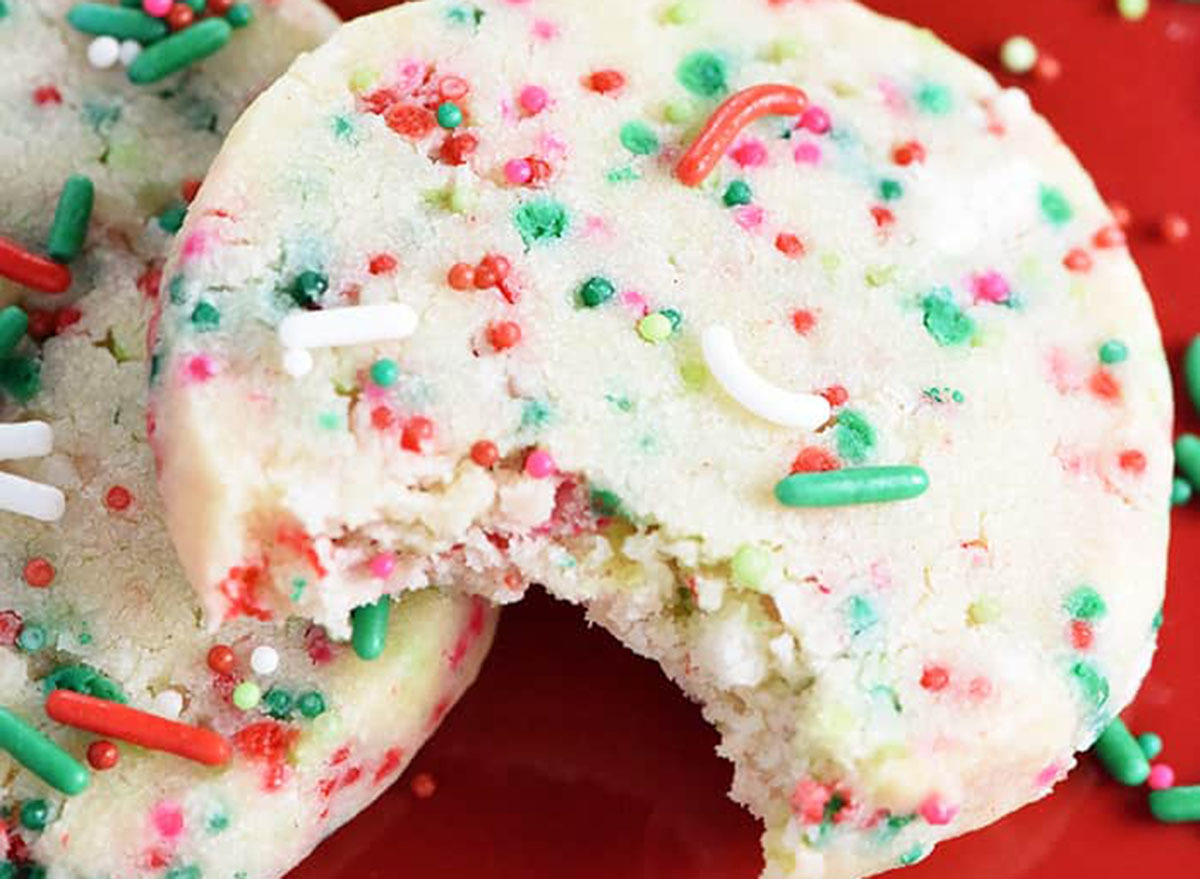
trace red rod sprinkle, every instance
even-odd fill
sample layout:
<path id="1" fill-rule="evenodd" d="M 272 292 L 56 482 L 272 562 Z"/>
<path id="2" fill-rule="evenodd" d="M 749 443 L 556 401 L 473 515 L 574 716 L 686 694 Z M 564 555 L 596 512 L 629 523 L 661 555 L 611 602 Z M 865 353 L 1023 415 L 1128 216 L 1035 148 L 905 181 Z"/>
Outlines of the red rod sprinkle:
<path id="1" fill-rule="evenodd" d="M 0 276 L 6 277 L 22 285 L 47 293 L 61 293 L 70 286 L 72 278 L 70 270 L 64 266 L 31 253 L 10 240 L 0 236 Z"/>

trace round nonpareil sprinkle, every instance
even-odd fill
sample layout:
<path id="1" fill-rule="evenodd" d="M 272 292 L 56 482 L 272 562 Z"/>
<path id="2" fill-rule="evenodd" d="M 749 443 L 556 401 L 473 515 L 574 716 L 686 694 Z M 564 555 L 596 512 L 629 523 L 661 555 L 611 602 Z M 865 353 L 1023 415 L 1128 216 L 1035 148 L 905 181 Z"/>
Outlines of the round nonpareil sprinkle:
<path id="1" fill-rule="evenodd" d="M 39 421 L 0 424 L 0 460 L 10 460 L 44 456 L 49 454 L 53 447 L 53 431 L 49 424 Z"/>
<path id="2" fill-rule="evenodd" d="M 1159 231 L 1163 240 L 1170 244 L 1180 244 L 1190 236 L 1190 225 L 1187 219 L 1178 213 L 1169 213 L 1162 218 L 1159 224 Z"/>
<path id="3" fill-rule="evenodd" d="M 97 771 L 105 771 L 116 766 L 119 761 L 120 753 L 118 748 L 113 742 L 106 740 L 99 740 L 90 744 L 87 750 L 87 759 L 90 766 Z"/>
<path id="4" fill-rule="evenodd" d="M 1035 45 L 1028 37 L 1018 35 L 1009 38 L 1001 45 L 1000 54 L 1001 63 L 1005 70 L 1011 73 L 1020 75 L 1033 71 L 1038 59 L 1038 51 Z"/>
<path id="5" fill-rule="evenodd" d="M 1093 751 L 1112 777 L 1127 786 L 1136 786 L 1145 782 L 1151 771 L 1149 763 L 1138 742 L 1120 719 L 1116 718 L 1104 730 L 1094 744 Z"/>
<path id="6" fill-rule="evenodd" d="M 235 707 L 244 711 L 251 710 L 259 704 L 262 696 L 261 688 L 255 683 L 251 681 L 244 681 L 236 686 L 231 695 L 231 699 Z"/>
<path id="7" fill-rule="evenodd" d="M 181 715 L 184 705 L 183 696 L 177 689 L 169 688 L 158 693 L 154 698 L 154 706 L 156 714 L 171 719 L 176 719 Z"/>
<path id="8" fill-rule="evenodd" d="M 729 395 L 750 412 L 772 423 L 784 426 L 812 430 L 827 422 L 832 411 L 828 400 L 817 394 L 798 394 L 786 391 L 770 383 L 756 373 L 743 359 L 731 332 L 723 326 L 713 326 L 706 329 L 702 336 L 702 350 L 707 367 L 713 377 Z"/>
<path id="9" fill-rule="evenodd" d="M 270 675 L 279 669 L 280 659 L 277 649 L 266 645 L 259 645 L 251 651 L 250 662 L 251 669 L 258 675 Z"/>
<path id="10" fill-rule="evenodd" d="M 416 312 L 406 304 L 386 304 L 342 307 L 316 311 L 293 312 L 287 315 L 279 325 L 278 334 L 281 345 L 285 348 L 309 348 L 336 347 L 404 339 L 415 331 L 418 321 Z"/>
<path id="11" fill-rule="evenodd" d="M 16 715 L 4 708 L 0 708 L 0 748 L 7 752 L 12 758 L 50 786 L 68 795 L 78 795 L 88 787 L 90 777 L 86 768 L 50 739 Z"/>
<path id="12" fill-rule="evenodd" d="M 236 657 L 233 650 L 227 645 L 218 644 L 211 647 L 206 656 L 206 663 L 211 670 L 219 674 L 228 675 L 234 670 L 236 663 Z"/>
<path id="13" fill-rule="evenodd" d="M 118 59 L 122 66 L 128 68 L 136 59 L 140 54 L 142 50 L 142 45 L 138 42 L 134 40 L 125 40 L 120 43 L 119 50 Z"/>
<path id="14" fill-rule="evenodd" d="M 53 564 L 43 557 L 34 557 L 25 564 L 23 571 L 23 578 L 28 585 L 34 588 L 46 588 L 52 584 L 57 574 Z"/>
<path id="15" fill-rule="evenodd" d="M 308 350 L 301 348 L 286 348 L 283 353 L 282 365 L 285 372 L 294 377 L 301 377 L 310 373 L 314 367 L 315 363 L 312 355 Z"/>
<path id="16" fill-rule="evenodd" d="M 1147 760 L 1153 760 L 1163 751 L 1163 742 L 1160 736 L 1152 732 L 1146 732 L 1137 736 L 1138 744 Z"/>
<path id="17" fill-rule="evenodd" d="M 927 490 L 929 483 L 928 475 L 922 468 L 910 466 L 866 467 L 790 475 L 777 483 L 774 493 L 779 503 L 789 507 L 828 507 L 907 500 L 920 496 Z"/>
<path id="18" fill-rule="evenodd" d="M 1134 21 L 1140 20 L 1146 16 L 1149 10 L 1149 0 L 1117 0 L 1116 5 L 1117 10 L 1121 17 L 1127 20 Z"/>
<path id="19" fill-rule="evenodd" d="M 1147 785 L 1153 790 L 1161 790 L 1169 788 L 1173 786 L 1175 781 L 1175 773 L 1172 767 L 1162 763 L 1152 764 L 1147 780 Z"/>
<path id="20" fill-rule="evenodd" d="M 62 518 L 66 507 L 65 495 L 57 488 L 8 473 L 0 473 L 0 510 L 12 512 L 42 521 L 53 522 Z"/>
<path id="21" fill-rule="evenodd" d="M 383 596 L 375 602 L 358 607 L 351 613 L 352 631 L 352 645 L 357 657 L 368 661 L 377 659 L 383 652 L 386 646 L 391 605 L 391 599 L 387 596 Z"/>
<path id="22" fill-rule="evenodd" d="M 545 450 L 538 449 L 529 453 L 526 458 L 524 467 L 526 474 L 536 479 L 542 479 L 553 475 L 557 470 L 553 457 Z"/>

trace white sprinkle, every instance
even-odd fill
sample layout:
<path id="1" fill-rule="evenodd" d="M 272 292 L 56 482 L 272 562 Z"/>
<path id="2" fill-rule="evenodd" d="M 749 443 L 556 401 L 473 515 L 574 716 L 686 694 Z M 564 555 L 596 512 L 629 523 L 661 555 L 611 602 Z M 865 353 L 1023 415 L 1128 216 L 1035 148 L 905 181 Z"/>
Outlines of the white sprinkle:
<path id="1" fill-rule="evenodd" d="M 318 311 L 306 311 L 290 313 L 281 323 L 278 331 L 281 344 L 286 348 L 306 348 L 335 347 L 407 338 L 415 331 L 418 319 L 414 309 L 402 303 L 370 306 L 354 306 Z"/>
<path id="2" fill-rule="evenodd" d="M 728 394 L 749 411 L 770 422 L 785 426 L 813 430 L 825 423 L 830 417 L 830 404 L 824 397 L 814 394 L 799 394 L 786 391 L 763 379 L 745 362 L 737 348 L 732 333 L 723 326 L 715 325 L 707 328 L 702 335 L 702 350 L 709 372 Z"/>
<path id="3" fill-rule="evenodd" d="M 295 377 L 300 377 L 308 374 L 313 369 L 314 363 L 313 356 L 304 348 L 285 348 L 282 360 L 284 371 Z"/>
<path id="4" fill-rule="evenodd" d="M 134 40 L 125 40 L 120 43 L 119 50 L 119 61 L 125 67 L 129 67 L 141 52 L 142 48 L 141 44 Z"/>
<path id="5" fill-rule="evenodd" d="M 59 489 L 8 473 L 0 473 L 0 510 L 12 512 L 43 521 L 59 521 L 65 512 L 65 496 Z"/>
<path id="6" fill-rule="evenodd" d="M 271 674 L 279 668 L 279 654 L 273 647 L 262 645 L 253 649 L 250 658 L 250 664 L 252 669 L 256 674 L 265 675 Z"/>
<path id="7" fill-rule="evenodd" d="M 177 689 L 166 689 L 157 694 L 154 698 L 155 713 L 170 719 L 177 719 L 183 711 L 183 696 Z"/>
<path id="8" fill-rule="evenodd" d="M 49 424 L 39 421 L 0 424 L 0 459 L 9 460 L 44 456 L 51 452 L 53 444 L 53 432 Z"/>
<path id="9" fill-rule="evenodd" d="M 99 69 L 107 69 L 112 67 L 119 61 L 121 48 L 117 39 L 111 36 L 98 36 L 87 47 L 87 60 L 92 67 Z"/>

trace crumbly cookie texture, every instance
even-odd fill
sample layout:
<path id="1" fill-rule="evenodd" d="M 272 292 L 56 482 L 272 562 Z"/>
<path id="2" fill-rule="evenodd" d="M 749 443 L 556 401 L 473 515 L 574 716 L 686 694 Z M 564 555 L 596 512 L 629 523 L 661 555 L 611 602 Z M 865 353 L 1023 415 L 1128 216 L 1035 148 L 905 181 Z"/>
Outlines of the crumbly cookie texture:
<path id="1" fill-rule="evenodd" d="M 201 177 L 237 112 L 300 51 L 317 45 L 335 23 L 323 5 L 305 0 L 256 5 L 257 21 L 202 67 L 150 89 L 132 87 L 121 70 L 92 70 L 83 59 L 87 40 L 62 21 L 68 2 L 5 3 L 0 21 L 0 116 L 0 233 L 36 251 L 43 245 L 58 191 L 69 173 L 87 174 L 96 184 L 96 205 L 84 250 L 71 264 L 77 283 L 63 296 L 26 297 L 34 336 L 0 359 L 4 422 L 42 420 L 54 429 L 53 451 L 46 457 L 2 463 L 4 469 L 59 488 L 66 494 L 66 515 L 53 525 L 0 512 L 0 705 L 37 728 L 85 767 L 99 737 L 49 721 L 44 705 L 49 690 L 59 686 L 126 701 L 130 707 L 215 731 L 232 745 L 232 761 L 216 769 L 119 742 L 96 749 L 87 790 L 67 798 L 0 751 L 0 875 L 78 879 L 102 876 L 184 879 L 272 879 L 283 874 L 393 782 L 475 675 L 492 636 L 495 612 L 481 600 L 426 592 L 403 598 L 392 611 L 387 648 L 369 664 L 307 621 L 237 619 L 215 636 L 208 631 L 167 536 L 146 434 L 147 338 L 169 235 L 158 216 L 182 205 L 181 184 Z"/>
<path id="2" fill-rule="evenodd" d="M 766 876 L 841 879 L 918 861 L 937 841 L 989 822 L 1046 793 L 1136 690 L 1152 654 L 1164 584 L 1172 412 L 1168 373 L 1149 299 L 1119 232 L 1085 172 L 1028 102 L 928 34 L 846 2 L 658 4 L 630 0 L 461 3 L 429 0 L 352 23 L 259 99 L 231 134 L 167 266 L 151 397 L 169 530 L 214 625 L 242 614 L 309 616 L 345 638 L 350 610 L 381 595 L 451 581 L 506 602 L 534 581 L 579 604 L 634 650 L 658 660 L 722 733 L 721 752 L 736 764 L 732 795 L 765 821 Z M 727 329 L 748 366 L 778 390 L 825 395 L 834 416 L 814 431 L 779 426 L 746 411 L 706 369 L 701 339 L 711 327 Z M 786 509 L 772 491 L 787 475 L 882 465 L 922 467 L 930 486 L 905 502 L 822 509 Z M 674 168 L 723 99 L 763 82 L 800 86 L 809 100 L 800 116 L 762 118 L 745 128 L 701 186 L 684 186 Z M 306 350 L 293 329 L 337 310 L 402 304 L 418 322 L 409 337 Z"/>

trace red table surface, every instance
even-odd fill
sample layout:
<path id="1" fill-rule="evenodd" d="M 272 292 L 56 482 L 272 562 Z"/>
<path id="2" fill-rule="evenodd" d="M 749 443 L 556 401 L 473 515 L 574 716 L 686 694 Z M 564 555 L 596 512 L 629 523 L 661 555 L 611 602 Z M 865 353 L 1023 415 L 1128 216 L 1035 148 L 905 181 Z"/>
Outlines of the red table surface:
<path id="1" fill-rule="evenodd" d="M 413 764 L 406 778 L 290 875 L 292 879 L 458 879 L 753 879 L 761 868 L 757 823 L 724 796 L 732 769 L 712 752 L 718 737 L 653 665 L 626 652 L 601 630 L 587 628 L 580 611 L 537 594 L 504 615 L 495 649 L 478 682 Z M 871 7 L 930 27 L 949 43 L 994 69 L 998 43 L 1021 32 L 1062 62 L 1058 81 L 1019 80 L 1092 173 L 1106 197 L 1124 202 L 1133 212 L 1132 248 L 1155 299 L 1174 367 L 1188 338 L 1200 330 L 1195 262 L 1200 250 L 1200 6 L 1157 0 L 1146 20 L 1132 24 L 1117 17 L 1113 0 L 1014 0 L 978 3 L 961 0 L 873 0 Z M 1173 877 L 1200 876 L 1200 825 L 1161 825 L 1147 816 L 1144 791 L 1117 786 L 1087 758 L 1054 795 L 985 830 L 945 844 L 928 860 L 902 874 L 913 879 L 1069 879 L 1156 870 Z M 1159 732 L 1181 783 L 1200 783 L 1200 638 L 1190 627 L 1200 625 L 1200 508 L 1175 512 L 1169 593 L 1160 648 L 1151 674 L 1127 718 L 1133 728 Z M 1157 221 L 1169 211 L 1189 216 L 1197 231 L 1183 244 L 1167 245 L 1157 236 Z M 435 796 L 415 799 L 407 783 L 415 772 L 430 772 L 438 782 Z M 347 17 L 387 5 L 369 0 L 336 0 L 331 4 Z M 1200 429 L 1196 413 L 1179 397 L 1180 428 Z"/>

